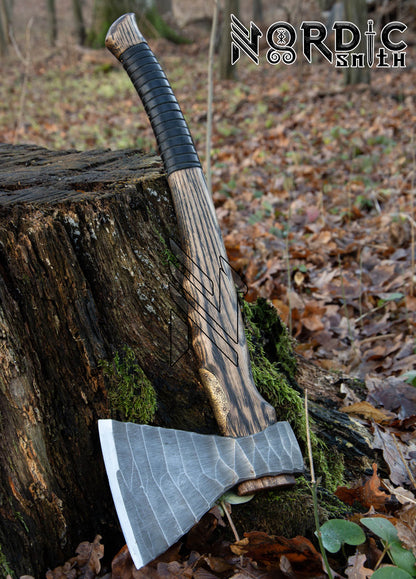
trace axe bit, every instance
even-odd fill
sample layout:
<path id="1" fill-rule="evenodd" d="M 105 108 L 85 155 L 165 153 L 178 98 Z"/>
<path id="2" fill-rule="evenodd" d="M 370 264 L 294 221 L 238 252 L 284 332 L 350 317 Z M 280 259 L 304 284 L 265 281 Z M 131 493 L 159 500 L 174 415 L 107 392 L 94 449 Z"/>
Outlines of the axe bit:
<path id="1" fill-rule="evenodd" d="M 256 490 L 294 484 L 294 475 L 303 472 L 302 454 L 292 429 L 287 422 L 277 422 L 274 408 L 261 397 L 254 384 L 238 297 L 212 200 L 190 132 L 167 78 L 137 26 L 134 14 L 130 13 L 121 17 L 109 28 L 105 45 L 123 65 L 142 101 L 151 123 L 167 175 L 177 219 L 181 245 L 174 250 L 184 269 L 180 276 L 186 311 L 192 334 L 192 345 L 200 364 L 199 372 L 202 385 L 207 393 L 222 436 L 208 435 L 106 420 L 99 420 L 99 431 L 104 460 L 114 501 L 124 535 L 135 565 L 138 569 L 163 552 L 191 528 L 226 490 L 240 483 L 239 494 L 247 494 Z"/>

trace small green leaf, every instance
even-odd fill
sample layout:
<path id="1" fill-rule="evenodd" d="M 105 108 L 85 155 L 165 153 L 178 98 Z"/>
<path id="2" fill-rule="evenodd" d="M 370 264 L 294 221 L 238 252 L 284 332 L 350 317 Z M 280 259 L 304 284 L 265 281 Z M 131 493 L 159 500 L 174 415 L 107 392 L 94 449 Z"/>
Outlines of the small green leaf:
<path id="1" fill-rule="evenodd" d="M 416 370 L 412 370 L 410 371 L 409 371 L 404 374 L 405 380 L 406 382 L 416 386 Z"/>
<path id="2" fill-rule="evenodd" d="M 350 545 L 358 545 L 364 542 L 366 538 L 364 533 L 360 526 L 355 523 L 342 519 L 331 519 L 323 524 L 320 529 L 324 548 L 331 553 L 337 553 L 344 542 Z"/>
<path id="3" fill-rule="evenodd" d="M 386 299 L 389 301 L 399 301 L 405 297 L 405 296 L 403 293 L 399 292 L 393 292 L 395 293 L 391 293 Z"/>
<path id="4" fill-rule="evenodd" d="M 380 300 L 381 304 L 392 301 L 399 301 L 405 297 L 404 293 L 398 292 L 394 292 L 392 293 L 383 293 L 379 294 L 380 296 Z"/>
<path id="5" fill-rule="evenodd" d="M 376 571 L 371 575 L 371 579 L 411 579 L 411 575 L 405 571 L 397 567 L 391 566 L 388 566 L 381 568 Z"/>
<path id="6" fill-rule="evenodd" d="M 387 519 L 383 517 L 376 517 L 372 518 L 364 518 L 360 520 L 362 524 L 388 544 L 398 541 L 397 531 L 394 525 Z"/>
<path id="7" fill-rule="evenodd" d="M 223 517 L 225 516 L 225 512 L 223 507 L 220 501 L 220 499 L 217 500 L 216 506 L 218 507 L 221 517 Z"/>
<path id="8" fill-rule="evenodd" d="M 230 504 L 242 504 L 250 501 L 255 496 L 254 494 L 250 495 L 240 496 L 236 494 L 231 491 L 227 491 L 227 492 L 223 494 L 219 500 L 219 502 L 223 502 L 222 501 L 226 502 Z"/>
<path id="9" fill-rule="evenodd" d="M 412 577 L 416 576 L 416 568 L 415 566 L 416 560 L 412 552 L 403 547 L 400 541 L 395 541 L 389 545 L 389 552 L 394 563 L 401 569 L 407 571 Z"/>

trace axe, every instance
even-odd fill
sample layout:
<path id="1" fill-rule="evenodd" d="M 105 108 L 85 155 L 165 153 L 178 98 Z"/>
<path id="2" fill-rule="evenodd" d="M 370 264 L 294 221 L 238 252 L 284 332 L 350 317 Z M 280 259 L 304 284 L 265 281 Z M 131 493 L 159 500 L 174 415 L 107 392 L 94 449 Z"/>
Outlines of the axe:
<path id="1" fill-rule="evenodd" d="M 303 459 L 295 436 L 288 422 L 277 422 L 274 408 L 261 397 L 254 384 L 237 292 L 212 201 L 192 138 L 180 108 L 164 73 L 138 28 L 133 14 L 125 14 L 110 27 L 106 40 L 106 46 L 124 66 L 142 101 L 151 123 L 167 175 L 177 219 L 181 244 L 171 248 L 183 267 L 177 276 L 181 283 L 181 297 L 176 301 L 186 312 L 192 335 L 192 346 L 200 364 L 199 373 L 201 382 L 208 396 L 222 436 L 210 435 L 108 420 L 99 420 L 100 440 L 109 483 L 122 530 L 135 566 L 140 568 L 165 551 L 192 527 L 213 505 L 224 492 L 240 482 L 239 494 L 247 494 L 258 489 L 275 487 L 294 483 L 293 475 L 303 473 Z"/>

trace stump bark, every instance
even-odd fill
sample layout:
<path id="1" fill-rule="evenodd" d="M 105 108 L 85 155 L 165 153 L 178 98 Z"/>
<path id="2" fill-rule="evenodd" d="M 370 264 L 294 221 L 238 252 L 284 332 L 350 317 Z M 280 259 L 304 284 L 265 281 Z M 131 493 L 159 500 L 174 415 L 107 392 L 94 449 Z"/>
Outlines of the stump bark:
<path id="1" fill-rule="evenodd" d="M 100 361 L 109 360 L 126 345 L 133 350 L 140 366 L 157 391 L 158 404 L 155 425 L 218 434 L 218 427 L 198 378 L 198 367 L 191 349 L 187 349 L 187 334 L 170 294 L 171 268 L 170 240 L 177 241 L 176 222 L 169 191 L 159 158 L 136 150 L 112 151 L 53 151 L 33 146 L 2 145 L 0 149 L 0 559 L 17 573 L 42 577 L 48 568 L 63 563 L 74 551 L 79 542 L 101 534 L 109 556 L 123 543 L 106 478 L 98 439 L 97 420 L 109 416 L 107 389 Z M 325 390 L 338 392 L 335 378 L 322 377 Z M 347 439 L 351 424 L 340 424 L 336 437 Z M 315 412 L 324 432 L 332 411 L 328 408 L 324 417 Z M 310 372 L 305 365 L 298 383 L 307 382 Z M 171 327 L 182 328 L 172 338 Z M 358 452 L 366 454 L 365 444 Z"/>

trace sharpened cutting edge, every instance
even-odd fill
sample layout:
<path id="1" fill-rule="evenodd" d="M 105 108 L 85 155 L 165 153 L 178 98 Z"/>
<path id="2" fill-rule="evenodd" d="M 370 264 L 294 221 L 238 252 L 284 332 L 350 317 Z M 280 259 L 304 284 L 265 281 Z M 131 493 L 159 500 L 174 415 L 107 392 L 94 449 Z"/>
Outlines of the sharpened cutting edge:
<path id="1" fill-rule="evenodd" d="M 143 560 L 133 529 L 130 523 L 130 518 L 127 512 L 128 503 L 125 503 L 117 477 L 117 475 L 120 471 L 120 467 L 113 432 L 113 421 L 107 419 L 98 421 L 100 441 L 108 479 L 113 500 L 116 507 L 117 514 L 124 537 L 135 566 L 138 570 L 148 562 Z"/>

